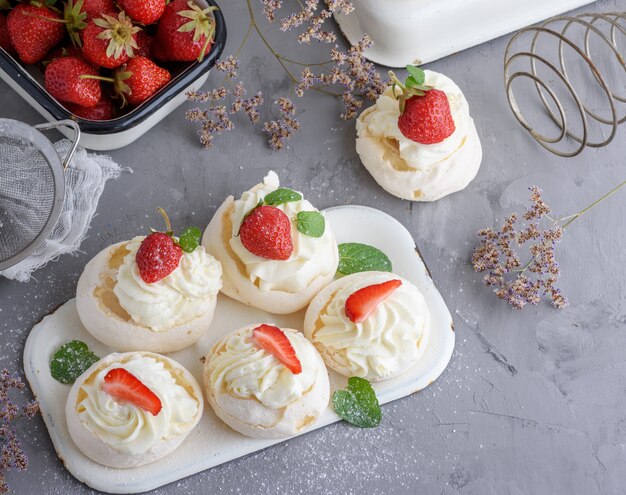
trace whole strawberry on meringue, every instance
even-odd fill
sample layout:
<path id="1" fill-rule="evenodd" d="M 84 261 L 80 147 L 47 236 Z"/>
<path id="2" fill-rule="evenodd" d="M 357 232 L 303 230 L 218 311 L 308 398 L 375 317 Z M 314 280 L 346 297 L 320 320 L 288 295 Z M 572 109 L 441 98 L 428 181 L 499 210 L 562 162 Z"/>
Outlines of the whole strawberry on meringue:
<path id="1" fill-rule="evenodd" d="M 409 65 L 407 69 L 409 75 L 403 83 L 390 71 L 390 84 L 373 106 L 363 111 L 357 121 L 357 137 L 356 148 L 363 164 L 379 184 L 388 192 L 400 198 L 413 201 L 434 201 L 465 188 L 477 174 L 482 158 L 482 149 L 474 123 L 469 114 L 469 106 L 460 88 L 449 78 L 441 74 Z"/>

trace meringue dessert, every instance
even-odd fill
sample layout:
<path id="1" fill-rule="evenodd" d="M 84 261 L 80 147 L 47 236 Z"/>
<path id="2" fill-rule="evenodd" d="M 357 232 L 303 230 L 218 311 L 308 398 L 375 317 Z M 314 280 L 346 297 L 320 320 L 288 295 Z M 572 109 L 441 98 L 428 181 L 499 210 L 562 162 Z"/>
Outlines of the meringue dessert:
<path id="1" fill-rule="evenodd" d="M 205 392 L 208 400 L 218 417 L 235 430 L 247 436 L 258 438 L 281 438 L 297 434 L 314 424 L 327 407 L 329 400 L 329 379 L 323 360 L 312 344 L 298 331 L 265 324 L 255 324 L 236 330 L 217 343 L 206 358 L 204 372 Z"/>
<path id="2" fill-rule="evenodd" d="M 356 123 L 357 133 L 356 148 L 363 164 L 380 186 L 391 194 L 403 199 L 415 201 L 434 201 L 465 188 L 477 174 L 482 158 L 482 148 L 473 120 L 470 116 L 468 103 L 459 87 L 449 78 L 439 73 L 408 66 L 410 75 L 406 83 L 402 83 L 396 78 L 372 106 L 362 112 Z"/>
<path id="3" fill-rule="evenodd" d="M 271 170 L 262 182 L 243 194 L 241 198 L 236 200 L 231 196 L 227 198 L 217 211 L 205 231 L 202 242 L 206 249 L 221 262 L 223 270 L 223 293 L 245 304 L 276 314 L 289 314 L 304 308 L 318 291 L 333 279 L 338 265 L 338 253 L 336 240 L 324 218 L 299 192 L 280 187 L 277 174 Z"/>
<path id="4" fill-rule="evenodd" d="M 420 360 L 428 343 L 430 332 L 430 313 L 423 296 L 417 288 L 408 281 L 392 273 L 372 271 L 357 273 L 340 278 L 323 289 L 312 301 L 305 315 L 304 334 L 315 345 L 328 367 L 347 377 L 355 376 L 374 381 L 384 380 L 403 373 Z"/>
<path id="5" fill-rule="evenodd" d="M 115 244 L 103 250 L 87 264 L 78 282 L 76 301 L 77 310 L 82 323 L 93 336 L 116 351 L 136 351 L 173 352 L 192 345 L 208 328 L 212 322 L 217 296 L 221 286 L 221 264 L 196 243 L 192 250 L 182 235 L 180 241 L 165 233 L 155 232 L 146 237 L 139 236 L 129 241 Z M 186 252 L 177 243 L 187 248 Z"/>
<path id="6" fill-rule="evenodd" d="M 86 370 L 73 384 L 66 403 L 66 416 L 69 433 L 76 446 L 89 458 L 103 465 L 119 468 L 135 467 L 153 462 L 169 454 L 179 446 L 198 423 L 203 413 L 204 401 L 200 386 L 190 372 L 176 362 L 164 356 L 147 352 L 112 353 Z"/>

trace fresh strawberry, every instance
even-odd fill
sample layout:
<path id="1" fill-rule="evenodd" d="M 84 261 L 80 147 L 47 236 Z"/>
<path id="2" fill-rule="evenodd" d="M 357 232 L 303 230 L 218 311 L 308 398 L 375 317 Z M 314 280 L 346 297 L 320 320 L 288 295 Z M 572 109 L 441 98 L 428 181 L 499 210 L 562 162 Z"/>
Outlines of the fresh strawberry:
<path id="1" fill-rule="evenodd" d="M 432 144 L 439 143 L 450 136 L 455 130 L 455 125 L 451 113 L 447 95 L 442 90 L 432 89 L 425 92 L 424 96 L 413 96 L 407 100 L 404 111 L 398 119 L 398 126 L 403 135 L 413 141 L 423 144 Z"/>
<path id="2" fill-rule="evenodd" d="M 158 232 L 154 232 L 147 236 L 142 242 L 136 254 L 136 261 L 140 275 L 144 282 L 149 283 L 154 283 L 164 278 L 170 274 L 178 267 L 182 254 L 181 248 L 175 244 L 171 236 L 166 233 Z"/>
<path id="3" fill-rule="evenodd" d="M 60 46 L 53 49 L 45 58 L 44 63 L 47 61 L 51 61 L 55 59 L 69 56 L 77 58 L 83 59 L 83 57 L 81 49 L 72 45 L 71 43 L 66 46 Z"/>
<path id="4" fill-rule="evenodd" d="M 68 103 L 64 105 L 69 111 L 75 115 L 84 119 L 100 121 L 103 120 L 111 120 L 114 116 L 114 107 L 110 98 L 104 95 L 103 95 L 97 105 L 90 107 L 81 107 L 83 106 Z"/>
<path id="5" fill-rule="evenodd" d="M 391 295 L 396 289 L 402 285 L 401 280 L 395 279 L 378 284 L 367 286 L 360 289 L 351 294 L 347 299 L 345 305 L 345 312 L 347 317 L 354 323 L 360 323 L 366 320 L 379 304 Z"/>
<path id="6" fill-rule="evenodd" d="M 162 61 L 188 61 L 201 60 L 209 53 L 215 32 L 215 20 L 212 13 L 217 8 L 212 6 L 204 9 L 195 4 L 193 0 L 175 0 L 168 4 L 158 26 L 153 49 L 155 58 Z"/>
<path id="7" fill-rule="evenodd" d="M 83 0 L 82 9 L 81 9 L 86 15 L 86 20 L 89 21 L 99 17 L 103 14 L 115 14 L 117 11 L 115 4 L 113 0 Z"/>
<path id="8" fill-rule="evenodd" d="M 265 324 L 263 324 L 253 330 L 253 339 L 260 348 L 271 354 L 294 374 L 300 374 L 302 371 L 302 366 L 291 343 L 283 331 L 277 327 Z"/>
<path id="9" fill-rule="evenodd" d="M 0 13 L 0 47 L 6 51 L 10 54 L 14 54 L 15 51 L 11 42 L 7 26 L 7 18 L 4 13 Z"/>
<path id="10" fill-rule="evenodd" d="M 393 72 L 389 72 L 392 83 L 393 94 L 399 102 L 400 115 L 398 119 L 398 126 L 403 135 L 409 139 L 422 144 L 433 144 L 440 143 L 455 131 L 455 125 L 451 114 L 449 102 L 446 93 L 425 84 L 425 73 L 421 68 L 411 65 L 406 65 L 409 75 L 403 84 Z"/>
<path id="11" fill-rule="evenodd" d="M 117 70 L 115 76 L 115 86 L 116 90 L 126 101 L 132 105 L 138 105 L 145 101 L 170 81 L 171 77 L 170 73 L 165 69 L 161 68 L 147 58 L 139 56 L 131 59 L 122 67 Z"/>
<path id="12" fill-rule="evenodd" d="M 142 29 L 133 25 L 131 20 L 122 12 L 116 17 L 105 13 L 101 17 L 91 20 L 82 32 L 83 54 L 87 60 L 96 65 L 107 68 L 116 68 L 125 63 L 130 57 L 134 56 L 134 50 L 138 48 L 135 35 Z"/>
<path id="13" fill-rule="evenodd" d="M 75 57 L 68 56 L 55 59 L 46 66 L 44 77 L 46 90 L 55 98 L 62 102 L 74 103 L 86 107 L 91 107 L 97 105 L 101 98 L 101 88 L 100 81 L 89 77 L 89 76 L 98 77 L 98 73 L 95 68 L 83 60 Z"/>
<path id="14" fill-rule="evenodd" d="M 244 218 L 239 231 L 240 240 L 246 249 L 257 256 L 273 260 L 288 260 L 293 251 L 293 244 L 291 234 L 291 223 L 287 215 L 281 210 L 272 206 L 259 206 L 254 209 Z"/>
<path id="15" fill-rule="evenodd" d="M 153 38 L 146 33 L 146 32 L 142 30 L 137 33 L 136 38 L 138 49 L 134 50 L 134 57 L 145 57 L 151 59 L 153 58 L 151 54 L 151 47 L 153 42 Z"/>
<path id="16" fill-rule="evenodd" d="M 150 413 L 154 416 L 158 415 L 162 408 L 162 403 L 158 396 L 152 391 L 135 376 L 124 368 L 113 368 L 105 375 L 103 383 L 101 387 L 104 392 L 110 395 L 115 399 L 124 402 L 128 402 Z"/>
<path id="17" fill-rule="evenodd" d="M 16 51 L 21 61 L 27 64 L 34 64 L 40 62 L 52 48 L 61 42 L 64 36 L 65 29 L 60 15 L 45 7 L 19 3 L 12 9 L 7 18 L 7 27 L 11 43 Z"/>
<path id="18" fill-rule="evenodd" d="M 119 0 L 120 7 L 135 21 L 147 25 L 154 23 L 163 15 L 166 5 L 166 0 Z"/>

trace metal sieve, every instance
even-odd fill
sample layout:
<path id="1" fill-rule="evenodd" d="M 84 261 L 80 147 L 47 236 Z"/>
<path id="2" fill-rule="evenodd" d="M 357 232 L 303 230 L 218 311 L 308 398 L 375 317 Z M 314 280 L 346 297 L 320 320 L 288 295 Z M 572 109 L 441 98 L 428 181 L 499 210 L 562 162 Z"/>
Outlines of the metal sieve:
<path id="1" fill-rule="evenodd" d="M 75 121 L 67 120 L 33 126 L 12 119 L 0 119 L 0 271 L 21 261 L 41 245 L 55 225 L 62 211 L 65 192 L 65 184 L 64 171 L 72 158 L 77 147 L 81 132 Z M 50 140 L 40 131 L 60 128 L 69 126 L 74 132 L 74 139 L 65 157 L 62 161 Z"/>

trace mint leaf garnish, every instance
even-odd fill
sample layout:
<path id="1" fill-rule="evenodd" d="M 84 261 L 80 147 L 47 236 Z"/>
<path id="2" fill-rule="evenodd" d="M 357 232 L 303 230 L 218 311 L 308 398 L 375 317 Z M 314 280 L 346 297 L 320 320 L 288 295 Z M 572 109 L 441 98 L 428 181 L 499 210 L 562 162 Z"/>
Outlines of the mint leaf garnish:
<path id="1" fill-rule="evenodd" d="M 357 243 L 343 243 L 338 246 L 339 252 L 339 259 L 338 272 L 345 275 L 367 271 L 379 271 L 392 272 L 392 264 L 388 257 L 383 252 L 376 248 L 365 244 Z"/>
<path id="2" fill-rule="evenodd" d="M 311 237 L 320 237 L 324 234 L 325 228 L 325 220 L 323 215 L 316 211 L 302 211 L 297 214 L 297 229 L 304 234 Z"/>
<path id="3" fill-rule="evenodd" d="M 67 384 L 73 384 L 81 374 L 101 359 L 90 351 L 88 347 L 84 342 L 77 340 L 72 340 L 59 348 L 54 355 L 50 365 L 50 371 L 53 378 L 62 383 Z"/>
<path id="4" fill-rule="evenodd" d="M 178 244 L 182 250 L 188 253 L 192 252 L 199 246 L 201 238 L 202 233 L 200 229 L 196 227 L 187 227 L 180 236 L 178 240 Z"/>
<path id="5" fill-rule="evenodd" d="M 416 66 L 412 65 L 406 65 L 406 69 L 410 75 L 406 82 L 407 87 L 409 87 L 409 79 L 416 86 L 424 85 L 425 79 L 425 75 L 424 71 L 420 68 Z"/>
<path id="6" fill-rule="evenodd" d="M 372 428 L 378 426 L 382 419 L 382 412 L 379 405 L 378 399 L 369 381 L 359 377 L 351 377 L 348 381 L 348 387 L 344 390 L 338 390 L 334 392 L 332 399 L 332 403 L 336 413 L 343 419 L 356 426 L 363 428 Z"/>
<path id="7" fill-rule="evenodd" d="M 264 197 L 264 204 L 272 206 L 278 205 L 290 202 L 298 201 L 302 199 L 302 195 L 297 192 L 287 188 L 279 188 Z"/>

